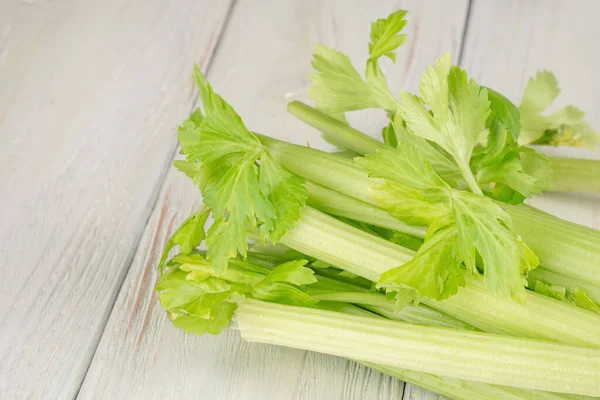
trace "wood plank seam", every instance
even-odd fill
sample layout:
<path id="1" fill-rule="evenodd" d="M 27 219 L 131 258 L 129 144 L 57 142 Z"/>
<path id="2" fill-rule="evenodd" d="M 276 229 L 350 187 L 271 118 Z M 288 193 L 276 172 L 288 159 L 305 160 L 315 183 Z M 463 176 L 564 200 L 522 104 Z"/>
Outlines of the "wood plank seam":
<path id="1" fill-rule="evenodd" d="M 465 50 L 465 45 L 469 32 L 469 28 L 471 20 L 471 15 L 473 0 L 468 0 L 468 3 L 466 9 L 465 22 L 463 27 L 463 31 L 461 37 L 461 42 L 459 48 L 459 52 L 457 61 L 457 65 L 462 66 L 464 50 Z"/>
<path id="2" fill-rule="evenodd" d="M 148 215 L 143 223 L 143 229 L 139 230 L 139 234 L 129 252 L 126 264 L 130 266 L 123 272 L 117 289 L 111 299 L 111 306 L 107 308 L 108 311 L 103 318 L 103 323 L 104 327 L 97 339 L 85 372 L 83 375 L 76 393 L 73 399 L 77 399 L 82 386 L 86 378 L 97 351 L 101 339 L 105 332 L 106 326 L 111 314 L 112 314 L 120 291 L 131 269 L 131 266 L 135 255 L 139 249 L 141 241 L 151 219 L 153 211 L 157 205 L 163 187 L 168 173 L 179 149 L 179 143 L 175 141 L 167 161 L 163 167 L 160 177 L 156 182 L 152 194 L 149 199 Z M 222 25 L 220 27 L 217 38 L 212 50 L 208 56 L 206 63 L 205 74 L 208 76 L 213 61 L 216 55 L 229 24 L 233 10 L 238 0 L 231 0 Z M 195 92 L 189 112 L 190 113 L 197 107 L 199 100 L 198 92 Z M 172 225 L 173 219 L 168 224 Z M 148 313 L 152 310 L 150 307 Z"/>

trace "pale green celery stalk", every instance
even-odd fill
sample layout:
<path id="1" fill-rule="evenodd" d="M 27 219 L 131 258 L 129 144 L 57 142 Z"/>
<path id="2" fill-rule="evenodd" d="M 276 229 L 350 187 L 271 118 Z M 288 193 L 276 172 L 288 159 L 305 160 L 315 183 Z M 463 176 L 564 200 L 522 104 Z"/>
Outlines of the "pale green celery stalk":
<path id="1" fill-rule="evenodd" d="M 461 320 L 483 331 L 518 336 L 543 339 L 583 346 L 600 347 L 600 315 L 532 292 L 526 293 L 526 304 L 521 304 L 508 297 L 491 293 L 477 278 L 467 276 L 467 286 L 459 289 L 457 294 L 443 301 L 436 301 L 426 298 L 420 299 L 425 305 Z M 301 217 L 282 239 L 281 243 L 293 249 L 370 280 L 377 283 L 381 273 L 398 266 L 410 260 L 415 255 L 413 251 L 364 232 L 323 213 L 306 206 L 301 212 Z"/>
<path id="2" fill-rule="evenodd" d="M 579 285 L 600 288 L 600 231 L 566 221 L 534 208 L 527 205 L 510 205 L 501 203 L 502 207 L 511 215 L 515 229 L 540 259 L 545 269 L 577 280 Z"/>
<path id="3" fill-rule="evenodd" d="M 541 260 L 542 265 L 549 270 L 580 280 L 585 284 L 600 286 L 600 231 L 568 222 L 526 205 L 510 205 L 503 203 L 498 203 L 511 215 L 516 231 Z M 370 193 L 370 188 L 382 182 L 379 178 L 372 178 L 353 161 L 322 151 L 261 136 L 260 139 L 280 165 L 291 172 L 315 183 L 376 207 L 377 203 Z M 356 206 L 352 205 L 352 210 L 356 216 Z"/>
<path id="4" fill-rule="evenodd" d="M 426 233 L 426 227 L 412 226 L 390 216 L 386 211 L 322 186 L 307 180 L 306 185 L 309 195 L 307 200 L 307 204 L 326 213 L 386 228 L 420 238 L 424 238 Z"/>
<path id="5" fill-rule="evenodd" d="M 586 284 L 580 280 L 553 272 L 544 268 L 539 268 L 539 267 L 529 272 L 528 277 L 535 279 L 533 280 L 541 281 L 547 284 L 561 286 L 565 287 L 568 292 L 572 294 L 579 290 L 584 291 L 589 298 L 597 304 L 600 304 L 600 287 L 588 284 Z"/>
<path id="6" fill-rule="evenodd" d="M 528 400 L 535 399 L 542 400 L 587 399 L 587 396 L 560 394 L 487 384 L 450 378 L 381 365 L 354 360 L 354 361 L 385 374 L 396 378 L 408 383 L 419 386 L 435 393 L 457 400 Z M 347 303 L 320 301 L 316 307 L 321 309 L 368 317 L 377 317 L 370 312 Z"/>
<path id="7" fill-rule="evenodd" d="M 317 271 L 316 277 L 318 282 L 307 287 L 306 292 L 312 297 L 321 301 L 333 302 L 350 303 L 356 304 L 363 308 L 380 315 L 388 319 L 403 321 L 422 325 L 444 327 L 467 330 L 478 330 L 475 328 L 454 317 L 445 314 L 431 308 L 423 304 L 414 305 L 409 303 L 399 310 L 396 309 L 396 301 L 392 299 L 388 299 L 384 294 L 377 292 L 372 292 L 365 288 L 322 276 L 320 275 L 322 271 Z"/>
<path id="8" fill-rule="evenodd" d="M 541 400 L 590 399 L 590 397 L 584 396 L 561 394 L 503 386 L 493 385 L 445 377 L 381 365 L 353 360 L 370 368 L 408 383 L 421 387 L 438 394 L 457 400 Z M 369 317 L 375 316 L 370 312 L 347 303 L 337 302 L 320 301 L 317 306 L 320 309 L 342 312 L 348 314 Z M 396 314 L 392 314 L 392 318 L 379 314 L 388 319 L 396 320 Z"/>
<path id="9" fill-rule="evenodd" d="M 582 271 L 576 268 L 581 260 L 589 260 L 590 265 L 595 263 L 597 255 L 600 250 L 600 238 L 599 231 L 565 221 L 525 205 L 515 206 L 502 204 L 515 219 L 515 224 L 520 233 L 527 237 L 527 243 L 538 251 L 538 256 L 544 260 L 545 264 L 537 267 L 528 274 L 533 278 L 552 285 L 565 286 L 571 293 L 580 288 L 596 303 L 600 303 L 600 286 L 589 281 L 590 274 L 581 275 Z M 419 227 L 408 230 L 396 219 L 383 210 L 330 189 L 307 181 L 309 195 L 308 204 L 317 209 L 333 215 L 340 216 L 405 233 L 423 239 L 426 231 L 418 231 Z M 544 232 L 536 233 L 540 229 L 556 229 L 555 235 L 551 240 L 553 248 L 547 245 L 548 240 Z M 576 239 L 575 243 L 581 243 L 581 246 L 573 246 L 572 239 Z M 560 254 L 553 249 L 561 249 Z"/>
<path id="10" fill-rule="evenodd" d="M 600 193 L 600 160 L 583 159 L 563 157 L 549 157 L 552 169 L 552 178 L 553 186 L 552 191 L 569 192 Z M 363 148 L 370 148 L 366 146 Z"/>
<path id="11" fill-rule="evenodd" d="M 538 400 L 591 399 L 591 397 L 585 396 L 571 395 L 529 390 L 511 387 L 485 384 L 477 382 L 467 381 L 439 376 L 384 366 L 377 364 L 362 362 L 362 364 L 375 370 L 403 381 L 426 389 L 455 400 L 514 400 L 521 399 Z"/>
<path id="12" fill-rule="evenodd" d="M 283 305 L 247 299 L 239 304 L 235 314 L 235 320 L 242 337 L 247 341 L 273 344 L 314 351 L 399 368 L 485 383 L 562 393 L 600 396 L 600 350 L 534 340 L 423 326 L 400 322 L 352 315 L 331 311 Z"/>
<path id="13" fill-rule="evenodd" d="M 365 153 L 370 153 L 374 152 L 381 147 L 381 143 L 377 140 L 353 128 L 347 124 L 299 101 L 293 101 L 288 104 L 288 111 L 304 122 L 312 126 L 326 134 L 335 137 L 336 142 L 345 147 L 351 149 L 355 147 L 363 149 Z"/>

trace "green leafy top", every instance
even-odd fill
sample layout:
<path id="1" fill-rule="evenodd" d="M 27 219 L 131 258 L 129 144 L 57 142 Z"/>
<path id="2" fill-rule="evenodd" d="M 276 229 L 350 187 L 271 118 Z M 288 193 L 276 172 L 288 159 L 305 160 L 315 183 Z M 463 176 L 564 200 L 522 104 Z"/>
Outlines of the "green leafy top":
<path id="1" fill-rule="evenodd" d="M 399 10 L 394 12 L 384 19 L 378 19 L 372 23 L 370 35 L 371 41 L 369 44 L 369 51 L 370 59 L 376 60 L 384 55 L 394 62 L 396 61 L 396 55 L 395 50 L 407 40 L 408 36 L 404 34 L 399 34 L 405 26 L 407 22 L 405 18 L 407 11 L 403 10 Z"/>
<path id="2" fill-rule="evenodd" d="M 566 145 L 579 147 L 586 146 L 593 149 L 599 142 L 598 133 L 594 132 L 583 120 L 584 112 L 574 106 L 570 105 L 548 116 L 542 114 L 554 101 L 560 92 L 556 78 L 550 71 L 542 70 L 530 79 L 524 93 L 519 109 L 521 116 L 521 143 L 526 144 L 532 143 L 537 144 Z"/>
<path id="3" fill-rule="evenodd" d="M 372 195 L 390 214 L 408 223 L 416 225 L 429 225 L 425 241 L 411 261 L 382 275 L 379 283 L 390 290 L 413 288 L 418 295 L 438 300 L 446 298 L 456 293 L 458 287 L 464 284 L 463 265 L 470 274 L 482 274 L 487 285 L 493 290 L 522 300 L 524 296 L 525 274 L 538 265 L 538 260 L 528 247 L 512 230 L 512 221 L 502 208 L 486 197 L 452 188 L 438 176 L 426 158 L 410 143 L 400 142 L 395 150 L 385 149 L 355 160 L 373 176 L 385 179 L 383 183 L 372 188 Z"/>
<path id="4" fill-rule="evenodd" d="M 386 111 L 391 119 L 399 119 L 405 125 L 402 133 L 397 129 L 391 129 L 391 123 L 383 131 L 384 141 L 395 147 L 398 135 L 402 135 L 406 141 L 410 141 L 426 154 L 438 174 L 453 187 L 467 188 L 476 193 L 483 192 L 490 197 L 513 203 L 522 202 L 525 198 L 549 188 L 550 169 L 546 159 L 520 146 L 521 120 L 519 108 L 498 92 L 480 86 L 458 67 L 452 66 L 450 54 L 444 54 L 423 76 L 420 86 L 420 98 L 405 92 L 400 93 L 401 102 L 392 95 L 377 62 L 384 56 L 396 61 L 396 49 L 406 41 L 407 35 L 400 33 L 406 24 L 406 11 L 400 10 L 372 23 L 365 80 L 358 73 L 347 56 L 337 50 L 318 45 L 315 51 L 313 63 L 316 72 L 310 75 L 314 85 L 308 90 L 319 109 L 346 123 L 344 112 L 369 108 L 380 108 Z M 564 138 L 573 130 L 564 124 L 558 131 Z M 508 133 L 512 140 L 498 140 L 497 130 Z M 336 145 L 335 137 L 326 133 L 324 138 Z M 510 171 L 506 180 L 502 171 Z M 493 130 L 494 136 L 488 137 Z M 554 140 L 560 136 L 553 135 Z"/>
<path id="5" fill-rule="evenodd" d="M 186 331 L 201 335 L 205 333 L 216 334 L 228 326 L 237 306 L 237 299 L 241 296 L 283 304 L 313 307 L 318 301 L 307 295 L 303 287 L 317 282 L 313 271 L 305 265 L 307 260 L 298 260 L 287 262 L 270 269 L 239 260 L 231 260 L 226 271 L 218 274 L 214 267 L 200 253 L 178 254 L 169 262 L 169 270 L 161 276 L 156 287 L 162 307 L 167 311 L 175 326 L 182 328 Z"/>
<path id="6" fill-rule="evenodd" d="M 436 144 L 452 156 L 461 172 L 470 189 L 475 192 L 480 192 L 479 188 L 469 167 L 470 158 L 489 114 L 489 102 L 487 98 L 487 91 L 479 86 L 473 79 L 468 79 L 465 71 L 457 67 L 452 67 L 450 54 L 446 53 L 436 61 L 435 66 L 429 68 L 421 80 L 420 89 L 421 98 L 403 91 L 399 94 L 402 101 L 400 112 L 409 129 L 417 135 Z M 429 105 L 429 111 L 424 105 Z"/>
<path id="7" fill-rule="evenodd" d="M 312 64 L 316 72 L 309 75 L 313 85 L 309 90 L 310 95 L 319 109 L 345 121 L 344 112 L 373 108 L 380 108 L 392 112 L 396 110 L 398 103 L 396 98 L 391 94 L 384 76 L 379 67 L 378 60 L 384 56 L 395 62 L 396 58 L 395 50 L 406 41 L 407 35 L 399 34 L 406 24 L 406 11 L 400 10 L 390 14 L 386 19 L 379 19 L 371 25 L 371 41 L 369 45 L 369 57 L 365 71 L 366 81 L 362 78 L 347 56 L 336 50 L 323 45 L 316 44 Z"/>
<path id="8" fill-rule="evenodd" d="M 206 244 L 209 258 L 219 273 L 225 269 L 228 259 L 235 257 L 239 254 L 244 257 L 247 251 L 247 230 L 258 229 L 264 238 L 277 242 L 299 216 L 299 210 L 305 203 L 307 195 L 302 180 L 286 171 L 277 164 L 255 135 L 247 129 L 240 117 L 230 105 L 215 92 L 196 66 L 194 70 L 194 77 L 199 91 L 204 113 L 197 109 L 183 122 L 179 130 L 179 137 L 182 152 L 187 159 L 176 161 L 175 166 L 187 174 L 202 191 L 205 204 L 215 221 L 206 234 Z"/>

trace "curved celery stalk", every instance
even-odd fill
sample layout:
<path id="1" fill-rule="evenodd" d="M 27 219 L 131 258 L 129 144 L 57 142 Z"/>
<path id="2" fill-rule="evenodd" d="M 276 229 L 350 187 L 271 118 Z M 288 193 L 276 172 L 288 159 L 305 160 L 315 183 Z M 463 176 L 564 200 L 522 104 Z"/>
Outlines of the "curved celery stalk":
<path id="1" fill-rule="evenodd" d="M 600 396 L 600 350 L 534 340 L 422 326 L 303 307 L 289 306 L 248 299 L 240 304 L 235 314 L 235 320 L 242 337 L 248 341 L 287 346 L 411 370 L 479 382 L 538 390 L 594 396 Z"/>
<path id="2" fill-rule="evenodd" d="M 536 254 L 547 269 L 579 280 L 584 284 L 600 286 L 600 231 L 568 222 L 526 205 L 511 205 L 499 203 L 512 217 L 516 231 Z M 261 137 L 262 141 L 280 165 L 295 174 L 323 186 L 373 206 L 379 207 L 369 190 L 372 186 L 381 183 L 379 179 L 369 177 L 367 173 L 350 160 L 318 150 L 279 141 L 271 138 Z M 353 205 L 353 214 L 357 215 L 357 208 Z"/>
<path id="3" fill-rule="evenodd" d="M 527 293 L 526 305 L 520 304 L 507 297 L 493 294 L 474 278 L 469 278 L 466 287 L 460 288 L 456 295 L 442 301 L 434 301 L 423 297 L 422 302 L 434 309 L 450 315 L 486 332 L 544 339 L 584 346 L 600 347 L 600 315 L 576 307 L 535 293 Z M 290 231 L 281 239 L 281 243 L 293 249 L 373 281 L 378 281 L 380 274 L 410 260 L 414 252 L 392 243 L 363 232 L 336 219 L 306 206 L 301 212 L 301 217 Z"/>
<path id="4" fill-rule="evenodd" d="M 552 178 L 553 186 L 552 191 L 569 192 L 596 193 L 600 193 L 600 160 L 583 159 L 563 157 L 549 157 L 551 162 L 552 172 Z"/>

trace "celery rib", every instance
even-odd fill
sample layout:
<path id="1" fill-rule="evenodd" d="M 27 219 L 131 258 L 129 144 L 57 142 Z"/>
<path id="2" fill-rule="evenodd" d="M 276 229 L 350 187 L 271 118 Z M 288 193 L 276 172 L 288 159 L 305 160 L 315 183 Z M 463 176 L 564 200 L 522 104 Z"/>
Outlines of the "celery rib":
<path id="1" fill-rule="evenodd" d="M 568 192 L 596 193 L 600 193 L 600 160 L 583 159 L 563 157 L 550 157 L 552 172 L 553 191 Z"/>
<path id="2" fill-rule="evenodd" d="M 555 392 L 596 396 L 600 395 L 600 350 L 583 348 L 537 340 L 495 336 L 483 333 L 428 327 L 320 310 L 247 300 L 241 303 L 235 315 L 238 328 L 245 340 L 293 347 L 438 375 L 444 374 L 452 378 L 465 379 L 479 382 Z"/>
<path id="3" fill-rule="evenodd" d="M 458 294 L 440 302 L 424 298 L 423 303 L 430 307 L 459 319 L 479 329 L 493 333 L 500 333 L 526 337 L 547 339 L 560 342 L 600 348 L 600 315 L 576 307 L 535 293 L 527 293 L 526 304 L 523 305 L 507 297 L 493 294 L 474 278 L 469 278 L 467 286 L 459 289 Z M 370 235 L 309 207 L 305 207 L 301 212 L 301 217 L 280 241 L 286 246 L 373 281 L 378 281 L 380 274 L 409 261 L 415 252 L 392 243 Z"/>

